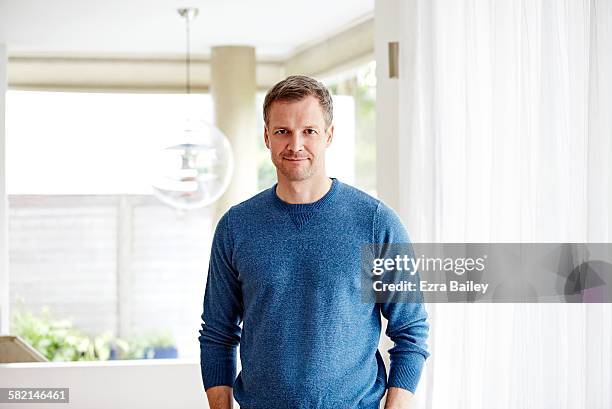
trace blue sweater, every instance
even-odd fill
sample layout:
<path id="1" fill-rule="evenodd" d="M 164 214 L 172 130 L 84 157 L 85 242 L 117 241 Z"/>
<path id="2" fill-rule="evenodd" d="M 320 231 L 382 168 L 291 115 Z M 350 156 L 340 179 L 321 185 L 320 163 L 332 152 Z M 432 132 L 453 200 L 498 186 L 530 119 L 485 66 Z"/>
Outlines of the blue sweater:
<path id="1" fill-rule="evenodd" d="M 398 216 L 385 204 L 334 178 L 331 188 L 319 201 L 307 204 L 287 204 L 276 195 L 276 185 L 231 208 L 219 221 L 213 240 L 199 340 L 201 348 L 201 370 L 205 389 L 220 385 L 232 386 L 235 398 L 242 409 L 309 408 L 333 409 L 350 408 L 377 409 L 387 387 L 397 386 L 414 392 L 428 354 L 425 342 L 428 334 L 427 312 L 421 303 L 364 303 L 361 298 L 360 281 L 361 245 L 368 243 L 408 243 L 408 236 Z M 386 334 L 396 343 L 390 350 L 390 368 L 388 377 L 378 346 L 381 329 L 381 314 L 388 319 Z M 241 371 L 236 377 L 236 350 L 240 344 Z"/>

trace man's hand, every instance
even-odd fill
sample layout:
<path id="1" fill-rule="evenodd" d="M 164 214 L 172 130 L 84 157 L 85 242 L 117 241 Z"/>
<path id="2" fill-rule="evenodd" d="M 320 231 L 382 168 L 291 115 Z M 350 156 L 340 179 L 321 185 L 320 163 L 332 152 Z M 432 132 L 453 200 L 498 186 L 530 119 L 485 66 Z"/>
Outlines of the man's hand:
<path id="1" fill-rule="evenodd" d="M 206 391 L 210 409 L 233 409 L 233 397 L 232 388 L 224 385 L 209 387 Z"/>
<path id="2" fill-rule="evenodd" d="M 385 404 L 385 409 L 409 409 L 409 404 L 413 396 L 413 393 L 405 389 L 396 387 L 389 387 Z"/>

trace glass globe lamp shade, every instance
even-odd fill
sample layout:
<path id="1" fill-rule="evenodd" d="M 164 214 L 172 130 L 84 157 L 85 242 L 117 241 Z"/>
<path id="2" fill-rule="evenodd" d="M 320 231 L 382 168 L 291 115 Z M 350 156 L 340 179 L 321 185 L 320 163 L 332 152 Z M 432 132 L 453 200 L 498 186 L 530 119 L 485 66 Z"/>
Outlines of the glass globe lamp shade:
<path id="1" fill-rule="evenodd" d="M 186 210 L 204 207 L 213 203 L 225 192 L 231 179 L 233 168 L 233 156 L 231 147 L 225 135 L 216 127 L 204 121 L 200 121 L 187 127 L 180 143 L 165 148 L 159 155 L 155 162 L 157 176 L 152 186 L 154 195 L 161 201 L 173 207 Z"/>

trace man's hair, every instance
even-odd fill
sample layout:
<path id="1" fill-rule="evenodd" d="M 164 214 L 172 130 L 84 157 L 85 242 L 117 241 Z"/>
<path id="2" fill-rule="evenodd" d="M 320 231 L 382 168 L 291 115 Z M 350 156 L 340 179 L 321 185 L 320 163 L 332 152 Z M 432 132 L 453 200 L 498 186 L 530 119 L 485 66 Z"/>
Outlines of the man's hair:
<path id="1" fill-rule="evenodd" d="M 290 102 L 295 101 L 299 101 L 309 96 L 313 96 L 317 98 L 324 115 L 325 122 L 327 128 L 332 124 L 333 118 L 333 104 L 331 96 L 327 88 L 320 82 L 310 77 L 299 75 L 290 76 L 274 85 L 266 94 L 263 107 L 263 114 L 265 125 L 268 126 L 269 117 L 269 113 L 272 103 L 276 101 L 285 101 Z"/>

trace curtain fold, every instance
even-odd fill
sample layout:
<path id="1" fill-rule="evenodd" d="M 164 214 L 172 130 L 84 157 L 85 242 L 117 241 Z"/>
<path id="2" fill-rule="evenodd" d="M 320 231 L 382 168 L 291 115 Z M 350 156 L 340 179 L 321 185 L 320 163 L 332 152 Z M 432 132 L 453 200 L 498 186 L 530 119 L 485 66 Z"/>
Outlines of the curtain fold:
<path id="1" fill-rule="evenodd" d="M 399 212 L 415 242 L 611 242 L 612 230 L 612 0 L 410 0 L 401 3 L 400 74 L 400 158 L 402 165 Z M 428 409 L 457 408 L 509 408 L 602 409 L 612 407 L 612 304 L 429 304 L 431 321 L 430 356 L 415 401 L 415 407 Z"/>

